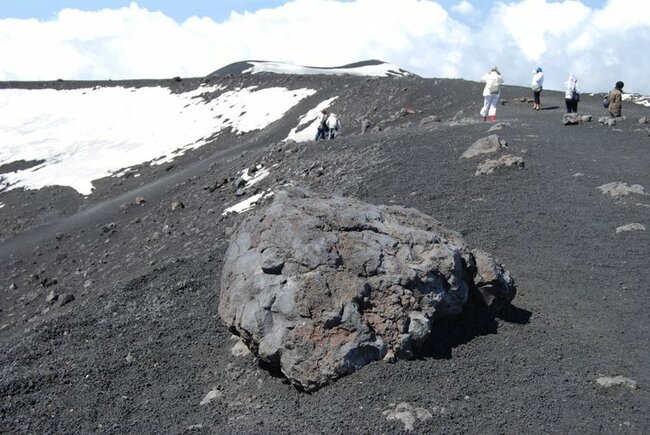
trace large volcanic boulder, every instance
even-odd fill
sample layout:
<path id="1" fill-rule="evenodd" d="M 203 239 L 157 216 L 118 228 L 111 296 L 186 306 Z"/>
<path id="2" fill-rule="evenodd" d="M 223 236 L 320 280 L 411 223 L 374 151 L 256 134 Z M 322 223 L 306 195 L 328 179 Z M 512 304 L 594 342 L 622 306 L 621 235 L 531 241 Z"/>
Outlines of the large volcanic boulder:
<path id="1" fill-rule="evenodd" d="M 291 382 L 307 391 L 312 391 L 343 375 L 350 373 L 373 361 L 385 358 L 411 358 L 429 337 L 435 319 L 459 314 L 472 293 L 489 309 L 497 311 L 512 300 L 515 294 L 515 285 L 508 272 L 488 253 L 470 250 L 458 233 L 445 229 L 434 219 L 415 210 L 394 206 L 376 206 L 350 198 L 317 194 L 295 189 L 278 192 L 271 205 L 246 218 L 233 235 L 226 255 L 222 273 L 219 313 L 231 331 L 241 336 L 252 352 L 265 362 L 278 366 Z"/>

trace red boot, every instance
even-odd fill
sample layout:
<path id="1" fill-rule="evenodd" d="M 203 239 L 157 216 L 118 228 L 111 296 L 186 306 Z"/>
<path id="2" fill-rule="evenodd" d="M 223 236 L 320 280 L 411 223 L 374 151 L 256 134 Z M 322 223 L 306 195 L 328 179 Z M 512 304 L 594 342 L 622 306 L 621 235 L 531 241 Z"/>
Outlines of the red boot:
<path id="1" fill-rule="evenodd" d="M 493 116 L 490 116 L 491 121 L 496 121 L 496 115 L 491 115 Z"/>
<path id="2" fill-rule="evenodd" d="M 487 117 L 486 116 L 482 116 L 483 121 L 486 122 L 487 121 Z"/>

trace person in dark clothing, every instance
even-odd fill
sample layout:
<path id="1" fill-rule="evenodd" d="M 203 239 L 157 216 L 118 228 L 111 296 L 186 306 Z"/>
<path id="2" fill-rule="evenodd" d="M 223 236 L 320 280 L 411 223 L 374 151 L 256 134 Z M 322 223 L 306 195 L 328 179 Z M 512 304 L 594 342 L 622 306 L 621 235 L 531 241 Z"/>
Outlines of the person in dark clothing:
<path id="1" fill-rule="evenodd" d="M 315 139 L 317 141 L 320 139 L 327 139 L 329 130 L 327 124 L 329 116 L 326 109 L 323 109 L 319 115 L 317 119 L 317 131 Z"/>
<path id="2" fill-rule="evenodd" d="M 611 117 L 621 117 L 622 107 L 622 96 L 624 84 L 622 81 L 618 81 L 615 86 L 615 88 L 610 91 L 609 96 L 609 105 L 608 109 Z"/>

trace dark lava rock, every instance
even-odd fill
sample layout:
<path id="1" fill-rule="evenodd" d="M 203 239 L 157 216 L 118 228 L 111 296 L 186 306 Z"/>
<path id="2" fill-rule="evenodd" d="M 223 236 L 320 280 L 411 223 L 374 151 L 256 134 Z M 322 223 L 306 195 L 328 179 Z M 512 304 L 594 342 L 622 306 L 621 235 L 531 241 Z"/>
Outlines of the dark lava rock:
<path id="1" fill-rule="evenodd" d="M 58 297 L 58 302 L 59 306 L 63 306 L 75 300 L 75 298 L 73 294 L 68 293 L 64 293 Z"/>
<path id="2" fill-rule="evenodd" d="M 393 206 L 376 206 L 350 198 L 311 193 L 303 190 L 294 189 L 279 192 L 271 205 L 246 218 L 232 236 L 222 271 L 219 314 L 230 330 L 240 336 L 255 355 L 265 362 L 278 367 L 294 385 L 307 391 L 312 391 L 375 360 L 414 357 L 422 344 L 429 339 L 435 320 L 460 314 L 470 295 L 495 312 L 510 302 L 516 293 L 514 282 L 507 271 L 489 254 L 469 248 L 458 233 L 444 228 L 434 219 L 416 210 Z"/>

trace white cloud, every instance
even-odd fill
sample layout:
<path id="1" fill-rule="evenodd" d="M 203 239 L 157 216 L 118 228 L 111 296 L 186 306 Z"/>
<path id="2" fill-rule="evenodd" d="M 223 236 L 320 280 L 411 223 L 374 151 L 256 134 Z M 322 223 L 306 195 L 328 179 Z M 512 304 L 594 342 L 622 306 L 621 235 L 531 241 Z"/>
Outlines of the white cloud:
<path id="1" fill-rule="evenodd" d="M 0 20 L 0 80 L 128 78 L 151 78 L 180 76 L 201 76 L 229 63 L 247 59 L 269 60 L 315 66 L 335 66 L 372 58 L 385 60 L 426 77 L 460 77 L 477 80 L 492 64 L 500 65 L 507 83 L 527 85 L 531 69 L 539 64 L 545 68 L 547 88 L 560 88 L 570 72 L 578 74 L 583 90 L 607 90 L 618 79 L 626 82 L 627 90 L 650 93 L 650 83 L 647 79 L 650 61 L 641 51 L 650 44 L 650 2 L 646 0 L 611 0 L 601 9 L 590 8 L 581 0 L 526 0 L 495 2 L 494 8 L 471 27 L 456 20 L 439 4 L 429 0 L 377 0 L 294 0 L 274 9 L 262 9 L 252 13 L 234 13 L 222 23 L 203 17 L 191 17 L 181 24 L 160 13 L 148 11 L 134 3 L 125 8 L 90 12 L 66 9 L 49 21 L 25 20 Z M 469 1 L 460 1 L 449 10 L 461 14 L 474 8 Z M 322 24 L 331 18 L 336 21 L 336 30 Z"/>
<path id="2" fill-rule="evenodd" d="M 464 0 L 459 3 L 453 6 L 452 5 L 452 10 L 457 13 L 464 15 L 466 15 L 471 14 L 475 12 L 475 10 L 473 6 L 469 1 Z"/>

